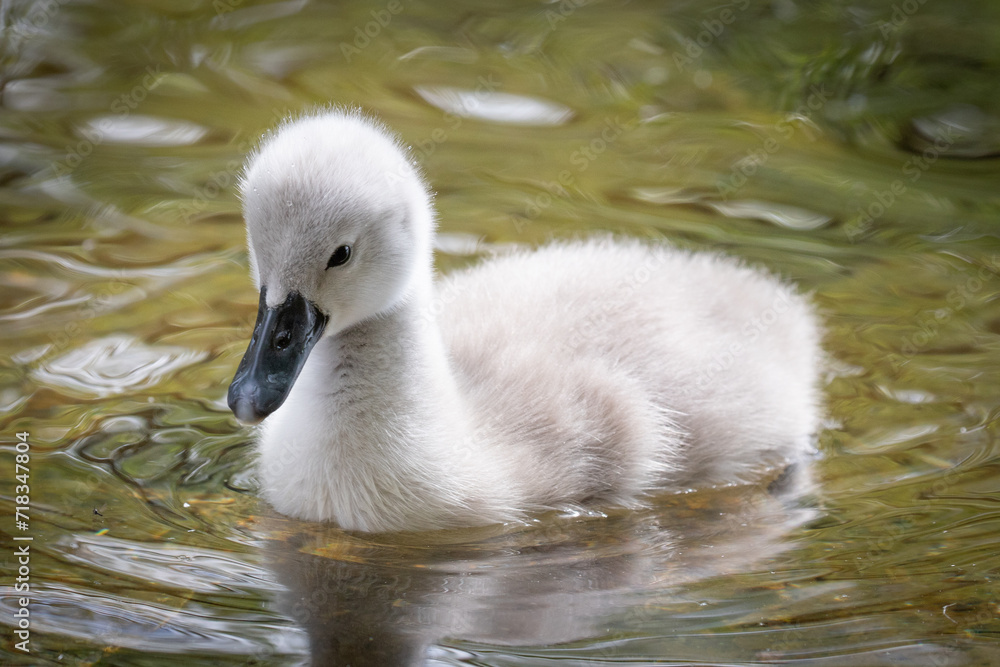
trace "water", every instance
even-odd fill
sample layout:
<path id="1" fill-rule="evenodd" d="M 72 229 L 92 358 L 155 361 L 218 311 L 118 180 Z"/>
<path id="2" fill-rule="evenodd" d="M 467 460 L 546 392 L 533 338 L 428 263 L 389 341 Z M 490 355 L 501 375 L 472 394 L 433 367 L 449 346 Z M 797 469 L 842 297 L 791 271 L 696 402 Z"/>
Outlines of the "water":
<path id="1" fill-rule="evenodd" d="M 988 665 L 1000 662 L 997 577 L 1000 527 L 1000 253 L 996 157 L 1000 151 L 1000 7 L 991 2 L 735 3 L 462 3 L 154 2 L 95 2 L 3 3 L 0 294 L 4 585 L 15 583 L 14 536 L 30 536 L 30 655 L 15 649 L 16 595 L 1 598 L 5 664 L 306 664 L 313 653 L 317 664 L 578 665 L 615 664 Z M 256 313 L 233 184 L 242 158 L 261 133 L 285 113 L 328 102 L 364 105 L 410 141 L 436 191 L 442 227 L 438 266 L 444 272 L 472 261 L 489 247 L 606 230 L 728 252 L 779 271 L 814 293 L 827 321 L 829 421 L 819 439 L 820 502 L 814 511 L 785 507 L 758 488 L 731 488 L 663 498 L 647 511 L 586 515 L 552 512 L 531 524 L 417 536 L 364 536 L 282 519 L 255 499 L 250 433 L 236 424 L 223 400 Z M 15 526 L 17 432 L 30 434 L 30 522 L 25 532 Z"/>

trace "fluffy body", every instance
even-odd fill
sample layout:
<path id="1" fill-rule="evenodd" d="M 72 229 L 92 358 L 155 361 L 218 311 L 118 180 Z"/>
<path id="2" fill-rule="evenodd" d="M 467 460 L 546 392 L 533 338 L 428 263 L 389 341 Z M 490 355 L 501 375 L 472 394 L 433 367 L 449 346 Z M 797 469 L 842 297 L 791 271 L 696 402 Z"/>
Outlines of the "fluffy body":
<path id="1" fill-rule="evenodd" d="M 280 303 L 289 290 L 297 290 L 329 315 L 331 324 L 313 349 L 282 407 L 265 420 L 258 440 L 263 495 L 280 512 L 305 520 L 334 521 L 344 528 L 371 531 L 431 529 L 517 520 L 527 512 L 587 500 L 632 505 L 650 491 L 749 481 L 806 453 L 818 422 L 819 325 L 809 302 L 774 276 L 719 255 L 687 253 L 665 245 L 606 238 L 561 243 L 497 256 L 434 284 L 431 263 L 433 216 L 427 190 L 404 150 L 384 128 L 356 112 L 332 111 L 286 124 L 251 157 L 242 187 L 253 275 L 272 303 Z M 324 268 L 331 251 L 343 242 L 353 244 L 355 258 L 345 267 Z"/>

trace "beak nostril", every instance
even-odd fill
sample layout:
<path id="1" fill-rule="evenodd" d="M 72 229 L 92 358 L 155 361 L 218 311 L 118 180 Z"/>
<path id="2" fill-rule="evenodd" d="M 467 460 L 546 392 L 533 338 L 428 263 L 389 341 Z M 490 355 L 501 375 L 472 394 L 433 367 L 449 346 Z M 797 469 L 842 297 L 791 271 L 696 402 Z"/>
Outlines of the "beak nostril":
<path id="1" fill-rule="evenodd" d="M 282 405 L 315 343 L 321 336 L 328 319 L 316 306 L 295 292 L 289 294 L 283 303 L 273 307 L 267 307 L 262 287 L 254 336 L 241 361 L 230 387 L 227 401 L 241 422 L 258 423 Z"/>

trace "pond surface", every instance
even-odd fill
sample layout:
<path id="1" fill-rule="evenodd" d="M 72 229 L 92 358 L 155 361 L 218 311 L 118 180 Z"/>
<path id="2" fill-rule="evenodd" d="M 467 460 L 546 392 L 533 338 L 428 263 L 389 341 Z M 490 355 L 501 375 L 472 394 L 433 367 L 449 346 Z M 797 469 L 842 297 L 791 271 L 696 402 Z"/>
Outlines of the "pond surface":
<path id="1" fill-rule="evenodd" d="M 15 583 L 16 549 L 30 545 L 30 654 L 15 648 L 19 598 L 7 588 L 0 604 L 3 664 L 134 665 L 324 664 L 547 665 L 653 664 L 1000 665 L 1000 172 L 1000 5 L 993 2 L 652 2 L 381 3 L 94 1 L 3 2 L 0 216 L 0 438 L 4 586 Z M 256 311 L 234 183 L 244 154 L 284 114 L 326 103 L 363 105 L 410 141 L 436 191 L 441 223 L 437 266 L 450 271 L 503 244 L 526 244 L 603 230 L 726 252 L 778 270 L 814 294 L 828 325 L 827 422 L 819 440 L 814 508 L 786 507 L 760 489 L 736 487 L 669 496 L 638 512 L 553 513 L 523 525 L 421 535 L 367 536 L 282 519 L 256 499 L 250 429 L 239 427 L 225 405 L 225 390 L 246 345 Z M 30 520 L 15 524 L 17 433 L 29 434 Z"/>

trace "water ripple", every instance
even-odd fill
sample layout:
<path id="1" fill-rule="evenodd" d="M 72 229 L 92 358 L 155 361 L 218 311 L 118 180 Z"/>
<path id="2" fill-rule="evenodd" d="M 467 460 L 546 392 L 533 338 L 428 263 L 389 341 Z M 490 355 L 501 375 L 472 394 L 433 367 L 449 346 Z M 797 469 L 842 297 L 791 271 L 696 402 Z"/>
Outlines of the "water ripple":
<path id="1" fill-rule="evenodd" d="M 77 534 L 62 539 L 60 545 L 63 557 L 70 561 L 113 576 L 127 576 L 143 582 L 181 591 L 188 590 L 199 593 L 248 594 L 270 593 L 281 589 L 267 569 L 252 564 L 232 554 L 179 544 L 149 543 L 85 534 Z"/>
<path id="2" fill-rule="evenodd" d="M 414 89 L 420 97 L 430 104 L 445 112 L 464 118 L 470 117 L 489 122 L 523 125 L 552 126 L 566 124 L 574 115 L 570 108 L 555 102 L 527 96 L 495 92 L 485 89 L 470 90 L 441 86 L 419 86 Z"/>
<path id="3" fill-rule="evenodd" d="M 209 352 L 192 350 L 176 346 L 148 345 L 129 335 L 119 334 L 90 341 L 82 346 L 46 362 L 30 374 L 40 383 L 65 390 L 74 395 L 89 397 L 108 397 L 151 387 L 180 369 L 206 359 Z"/>
<path id="4" fill-rule="evenodd" d="M 264 623 L 261 618 L 245 619 L 232 615 L 224 619 L 220 618 L 212 605 L 184 598 L 161 598 L 163 602 L 153 602 L 132 598 L 122 598 L 110 593 L 62 585 L 51 585 L 33 589 L 34 594 L 45 600 L 45 605 L 32 608 L 32 629 L 42 633 L 55 633 L 81 641 L 144 651 L 158 651 L 171 654 L 188 653 L 227 654 L 304 654 L 308 650 L 304 633 L 277 619 Z M 0 601 L 7 617 L 12 617 L 14 598 L 9 596 Z"/>

